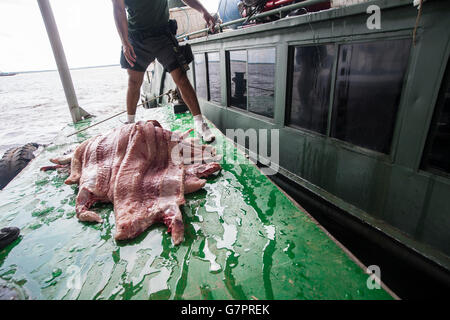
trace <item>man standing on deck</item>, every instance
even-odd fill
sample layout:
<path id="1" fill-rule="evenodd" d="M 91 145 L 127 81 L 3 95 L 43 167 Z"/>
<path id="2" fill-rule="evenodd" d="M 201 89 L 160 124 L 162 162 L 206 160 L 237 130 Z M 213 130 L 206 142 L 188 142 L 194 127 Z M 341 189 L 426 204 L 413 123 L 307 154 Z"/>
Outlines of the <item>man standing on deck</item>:
<path id="1" fill-rule="evenodd" d="M 137 104 L 140 96 L 140 90 L 145 72 L 149 64 L 156 58 L 171 75 L 189 109 L 194 117 L 194 130 L 207 142 L 212 142 L 215 138 L 202 117 L 197 96 L 185 72 L 177 59 L 173 39 L 169 33 L 169 12 L 167 0 L 113 0 L 114 16 L 117 29 L 122 42 L 121 67 L 127 69 L 128 77 L 127 103 L 128 123 L 134 123 Z M 188 5 L 202 14 L 210 28 L 214 28 L 215 20 L 198 0 L 182 0 Z"/>

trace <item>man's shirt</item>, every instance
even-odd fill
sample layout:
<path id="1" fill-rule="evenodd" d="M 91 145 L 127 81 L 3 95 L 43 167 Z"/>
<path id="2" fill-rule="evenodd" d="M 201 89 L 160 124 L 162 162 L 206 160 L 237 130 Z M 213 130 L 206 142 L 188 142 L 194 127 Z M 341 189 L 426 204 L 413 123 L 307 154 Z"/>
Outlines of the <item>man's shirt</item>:
<path id="1" fill-rule="evenodd" d="M 125 4 L 127 12 L 128 18 L 128 28 L 130 32 L 137 31 L 141 31 L 150 32 L 155 29 L 167 25 L 169 18 L 168 0 L 125 0 Z"/>

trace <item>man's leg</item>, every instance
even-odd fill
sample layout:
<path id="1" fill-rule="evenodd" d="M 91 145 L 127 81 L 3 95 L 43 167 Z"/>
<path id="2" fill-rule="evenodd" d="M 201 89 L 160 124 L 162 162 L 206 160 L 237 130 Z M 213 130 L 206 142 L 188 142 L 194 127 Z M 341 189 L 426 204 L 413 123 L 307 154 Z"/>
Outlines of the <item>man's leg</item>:
<path id="1" fill-rule="evenodd" d="M 145 72 L 141 72 L 129 69 L 127 69 L 128 75 L 128 80 L 127 101 L 127 105 L 128 123 L 134 123 L 137 105 L 140 97 L 140 90 Z"/>
<path id="2" fill-rule="evenodd" d="M 177 68 L 170 73 L 181 94 L 184 101 L 187 105 L 191 112 L 194 117 L 194 121 L 195 131 L 202 136 L 203 140 L 207 142 L 212 142 L 215 138 L 207 125 L 203 120 L 198 100 L 196 93 L 189 80 L 186 73 L 181 68 Z"/>
<path id="3" fill-rule="evenodd" d="M 183 99 L 185 103 L 186 103 L 192 114 L 194 116 L 200 115 L 201 113 L 198 100 L 196 93 L 191 84 L 186 74 L 181 68 L 177 68 L 170 73 L 175 83 L 179 89 Z"/>

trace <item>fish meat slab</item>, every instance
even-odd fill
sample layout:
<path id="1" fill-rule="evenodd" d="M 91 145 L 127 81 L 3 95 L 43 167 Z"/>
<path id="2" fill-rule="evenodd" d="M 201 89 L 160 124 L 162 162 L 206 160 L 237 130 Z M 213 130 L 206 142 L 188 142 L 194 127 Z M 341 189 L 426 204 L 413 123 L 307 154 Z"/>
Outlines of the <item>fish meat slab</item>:
<path id="1" fill-rule="evenodd" d="M 213 148 L 195 143 L 195 139 L 186 138 L 189 132 L 182 134 L 163 129 L 157 121 L 151 120 L 146 122 L 142 121 L 120 127 L 107 134 L 94 137 L 80 144 L 69 159 L 51 159 L 57 166 L 52 168 L 70 166 L 70 175 L 64 183 L 69 184 L 79 184 L 79 190 L 76 200 L 76 214 L 80 221 L 102 222 L 101 217 L 89 208 L 96 202 L 113 202 L 114 208 L 116 229 L 115 240 L 133 239 L 155 223 L 164 223 L 168 228 L 174 244 L 182 243 L 184 236 L 184 224 L 179 206 L 185 203 L 184 194 L 194 192 L 204 187 L 206 180 L 202 179 L 222 169 L 220 164 L 210 159 L 217 159 Z M 193 157 L 194 154 L 201 154 L 201 159 Z"/>

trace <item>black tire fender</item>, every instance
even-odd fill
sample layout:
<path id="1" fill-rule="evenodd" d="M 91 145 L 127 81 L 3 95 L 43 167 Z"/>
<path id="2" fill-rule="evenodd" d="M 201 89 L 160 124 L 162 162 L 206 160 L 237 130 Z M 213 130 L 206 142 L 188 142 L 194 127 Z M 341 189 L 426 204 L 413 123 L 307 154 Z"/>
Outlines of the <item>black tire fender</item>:
<path id="1" fill-rule="evenodd" d="M 35 156 L 34 156 L 33 152 L 36 151 L 39 145 L 35 143 L 29 143 L 23 146 L 12 148 L 7 150 L 0 161 L 0 191 L 18 174 L 22 171 Z"/>

